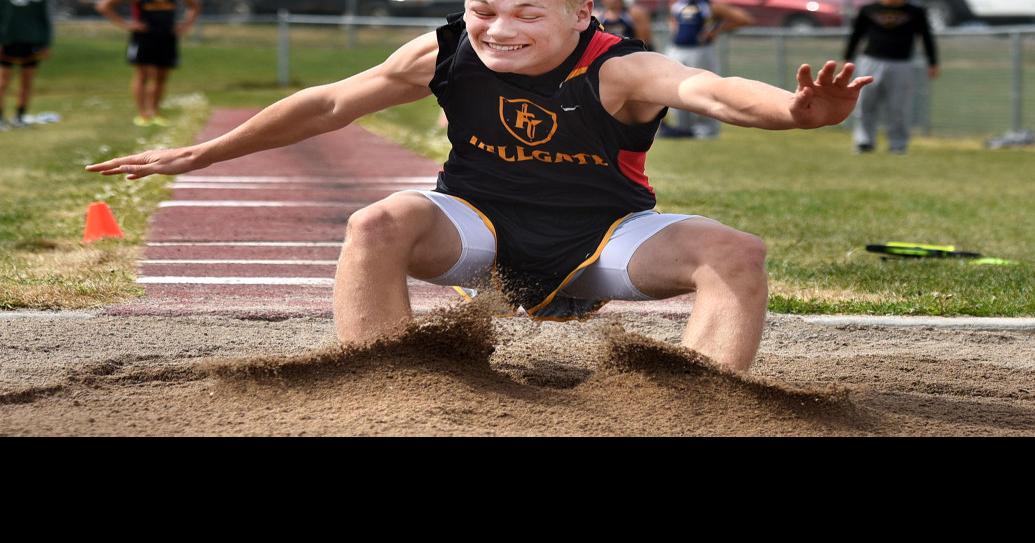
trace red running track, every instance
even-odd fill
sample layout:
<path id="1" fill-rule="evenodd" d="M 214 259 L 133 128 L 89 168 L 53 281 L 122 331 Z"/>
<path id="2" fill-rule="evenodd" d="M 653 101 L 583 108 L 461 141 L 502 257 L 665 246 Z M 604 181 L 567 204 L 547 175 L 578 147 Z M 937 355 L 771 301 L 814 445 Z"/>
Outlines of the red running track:
<path id="1" fill-rule="evenodd" d="M 354 125 L 289 147 L 262 152 L 221 163 L 176 178 L 170 200 L 162 203 L 151 219 L 147 246 L 139 268 L 139 281 L 146 292 L 143 298 L 107 309 L 106 313 L 120 315 L 216 315 L 263 319 L 331 315 L 332 282 L 347 219 L 353 212 L 396 191 L 412 188 L 432 188 L 440 166 L 436 163 Z M 421 312 L 456 302 L 460 298 L 450 289 L 410 280 L 413 310 Z M 649 303 L 611 302 L 603 312 L 687 314 L 690 301 L 681 298 Z M 215 111 L 197 141 L 206 141 L 232 130 L 259 110 L 224 109 Z"/>

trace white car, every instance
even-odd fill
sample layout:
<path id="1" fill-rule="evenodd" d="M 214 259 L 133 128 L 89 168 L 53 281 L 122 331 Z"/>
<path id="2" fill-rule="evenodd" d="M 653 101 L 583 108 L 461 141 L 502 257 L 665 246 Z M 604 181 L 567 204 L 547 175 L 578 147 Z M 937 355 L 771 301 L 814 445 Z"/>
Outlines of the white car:
<path id="1" fill-rule="evenodd" d="M 1035 0 L 915 0 L 918 4 L 923 5 L 927 8 L 930 24 L 936 30 L 941 30 L 947 27 L 972 22 L 1027 24 L 1035 23 Z"/>

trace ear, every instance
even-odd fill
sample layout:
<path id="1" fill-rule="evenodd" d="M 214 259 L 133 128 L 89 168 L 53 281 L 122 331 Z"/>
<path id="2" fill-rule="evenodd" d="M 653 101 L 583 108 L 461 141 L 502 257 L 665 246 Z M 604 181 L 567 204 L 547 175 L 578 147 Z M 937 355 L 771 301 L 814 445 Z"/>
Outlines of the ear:
<path id="1" fill-rule="evenodd" d="M 579 6 L 574 12 L 573 14 L 576 18 L 575 29 L 581 32 L 586 30 L 589 26 L 594 5 L 593 0 L 583 0 Z"/>

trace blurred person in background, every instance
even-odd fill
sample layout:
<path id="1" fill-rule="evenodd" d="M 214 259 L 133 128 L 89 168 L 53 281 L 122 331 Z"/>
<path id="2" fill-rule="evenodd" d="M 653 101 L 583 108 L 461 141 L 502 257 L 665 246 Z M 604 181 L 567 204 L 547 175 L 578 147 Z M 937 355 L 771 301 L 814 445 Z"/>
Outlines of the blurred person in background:
<path id="1" fill-rule="evenodd" d="M 704 69 L 719 74 L 719 61 L 714 42 L 721 33 L 731 31 L 736 28 L 754 23 L 753 18 L 742 9 L 709 0 L 675 0 L 670 7 L 670 18 L 671 42 L 666 55 L 689 67 Z M 718 136 L 720 123 L 714 119 L 675 108 L 675 126 L 663 123 L 659 132 L 659 137 L 673 137 L 714 138 Z"/>
<path id="2" fill-rule="evenodd" d="M 116 7 L 123 0 L 101 0 L 97 5 L 97 11 L 117 26 L 131 33 L 127 54 L 127 61 L 136 67 L 132 80 L 132 91 L 138 112 L 133 121 L 136 126 L 168 126 L 168 121 L 159 114 L 159 105 L 164 95 L 169 71 L 178 66 L 178 38 L 187 34 L 201 12 L 200 0 L 185 0 L 186 8 L 184 19 L 176 23 L 176 0 L 130 0 L 131 19 L 123 19 L 116 11 Z"/>
<path id="3" fill-rule="evenodd" d="M 650 14 L 642 7 L 635 5 L 627 7 L 624 0 L 602 0 L 594 13 L 606 32 L 624 37 L 639 39 L 644 42 L 648 51 L 654 51 Z"/>
<path id="4" fill-rule="evenodd" d="M 853 141 L 856 153 L 866 153 L 874 151 L 877 133 L 878 110 L 883 105 L 886 109 L 889 153 L 904 154 L 909 144 L 916 74 L 912 60 L 916 36 L 922 37 L 928 65 L 928 77 L 934 80 L 939 74 L 937 51 L 925 9 L 902 0 L 881 0 L 862 7 L 854 21 L 845 54 L 845 60 L 853 60 L 861 40 L 866 39 L 866 46 L 857 64 L 859 75 L 874 76 L 875 83 L 864 89 L 854 113 Z"/>
<path id="5" fill-rule="evenodd" d="M 26 125 L 26 114 L 30 101 L 35 73 L 40 61 L 48 55 L 53 33 L 47 2 L 43 0 L 0 0 L 0 130 L 6 130 L 11 126 L 18 127 Z M 9 123 L 4 115 L 4 105 L 7 89 L 12 78 L 15 65 L 20 69 L 20 84 L 15 115 Z"/>

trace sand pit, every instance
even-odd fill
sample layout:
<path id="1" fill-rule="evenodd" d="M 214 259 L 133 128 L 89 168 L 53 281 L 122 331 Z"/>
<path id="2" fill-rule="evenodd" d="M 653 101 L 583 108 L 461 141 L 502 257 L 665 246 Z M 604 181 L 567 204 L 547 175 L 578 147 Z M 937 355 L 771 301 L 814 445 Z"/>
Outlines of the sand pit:
<path id="1" fill-rule="evenodd" d="M 677 344 L 684 322 L 653 315 L 624 315 L 573 323 L 535 323 L 525 318 L 502 318 L 473 303 L 422 317 L 397 337 L 384 339 L 367 348 L 343 350 L 334 343 L 332 323 L 325 319 L 294 319 L 275 322 L 212 318 L 98 317 L 79 319 L 37 317 L 4 320 L 0 336 L 0 435 L 299 435 L 398 436 L 428 435 L 605 436 L 880 436 L 1035 435 L 1035 333 L 1019 331 L 1001 332 L 810 325 L 795 317 L 774 315 L 769 320 L 758 361 L 747 377 L 724 370 Z"/>

